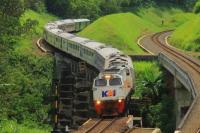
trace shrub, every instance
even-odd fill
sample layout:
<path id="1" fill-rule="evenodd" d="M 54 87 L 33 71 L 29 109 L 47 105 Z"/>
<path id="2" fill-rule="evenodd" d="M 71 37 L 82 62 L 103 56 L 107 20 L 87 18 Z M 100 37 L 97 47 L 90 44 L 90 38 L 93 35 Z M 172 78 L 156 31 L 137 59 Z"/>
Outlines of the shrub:
<path id="1" fill-rule="evenodd" d="M 193 10 L 195 14 L 196 13 L 199 13 L 200 11 L 200 0 L 198 1 L 197 1 L 195 5 Z"/>

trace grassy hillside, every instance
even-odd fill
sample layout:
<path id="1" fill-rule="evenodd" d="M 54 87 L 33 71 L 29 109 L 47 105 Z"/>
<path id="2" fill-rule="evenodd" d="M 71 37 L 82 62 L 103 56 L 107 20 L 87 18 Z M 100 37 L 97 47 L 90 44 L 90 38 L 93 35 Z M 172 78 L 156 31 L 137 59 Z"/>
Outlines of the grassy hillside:
<path id="1" fill-rule="evenodd" d="M 144 21 L 139 17 L 131 13 L 121 13 L 119 14 L 109 15 L 101 18 L 96 21 L 91 25 L 81 32 L 79 35 L 93 39 L 97 40 L 98 41 L 113 45 L 113 46 L 117 48 L 122 49 L 126 52 L 131 54 L 137 53 L 141 53 L 142 51 L 138 46 L 134 44 L 137 39 L 138 35 L 139 37 L 142 32 L 151 32 L 159 29 L 154 25 L 146 21 Z"/>
<path id="2" fill-rule="evenodd" d="M 160 31 L 161 30 L 174 29 L 191 19 L 195 17 L 196 16 L 192 13 L 187 13 L 180 9 L 176 8 L 169 7 L 165 6 L 167 7 L 155 7 L 157 8 L 152 7 L 147 9 L 142 9 L 134 13 L 141 17 L 144 21 L 147 21 L 152 23 L 158 27 Z M 162 23 L 163 20 L 163 25 Z"/>
<path id="3" fill-rule="evenodd" d="M 170 39 L 171 43 L 178 48 L 179 48 L 190 51 L 199 52 L 200 52 L 200 15 L 196 15 L 195 17 L 186 23 L 177 28 Z"/>
<path id="4" fill-rule="evenodd" d="M 15 50 L 16 50 L 16 52 L 23 52 L 31 53 L 37 55 L 38 53 L 38 49 L 35 44 L 38 38 L 42 36 L 44 26 L 47 22 L 52 21 L 58 19 L 58 18 L 54 16 L 47 13 L 38 13 L 32 10 L 27 10 L 21 18 L 20 20 L 22 24 L 28 19 L 30 19 L 38 21 L 38 25 L 35 27 L 34 31 L 30 31 L 28 34 L 24 35 L 19 38 L 18 44 Z"/>
<path id="5" fill-rule="evenodd" d="M 132 13 L 131 12 L 125 13 L 114 14 L 99 18 L 98 20 L 94 22 L 81 32 L 80 31 L 79 35 L 82 36 L 102 42 L 109 44 L 115 47 L 120 49 L 129 54 L 143 53 L 143 52 L 136 43 L 139 36 L 143 34 L 148 33 L 160 31 L 167 29 L 173 29 L 189 20 L 191 18 L 193 18 L 193 14 L 185 13 L 181 10 L 174 8 L 155 8 L 151 7 L 153 8 L 144 9 L 140 9 L 139 11 Z"/>

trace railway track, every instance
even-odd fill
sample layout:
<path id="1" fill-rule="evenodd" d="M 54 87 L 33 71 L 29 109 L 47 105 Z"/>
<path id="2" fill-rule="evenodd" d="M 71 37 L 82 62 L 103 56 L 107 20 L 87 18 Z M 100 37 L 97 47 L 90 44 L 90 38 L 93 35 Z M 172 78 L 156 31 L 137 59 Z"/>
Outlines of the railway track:
<path id="1" fill-rule="evenodd" d="M 116 117 L 118 118 L 106 119 L 90 119 L 86 122 L 76 131 L 73 132 L 76 133 L 111 133 L 115 132 L 117 133 L 121 132 L 125 130 L 127 130 L 128 126 L 127 128 L 127 122 L 128 122 L 130 118 L 126 117 Z"/>
<path id="2" fill-rule="evenodd" d="M 166 32 L 160 32 L 158 33 L 157 33 L 152 36 L 152 40 L 158 45 L 164 49 L 167 53 L 169 53 L 177 58 L 181 60 L 191 67 L 192 68 L 198 73 L 200 74 L 200 63 L 199 63 L 195 60 L 189 56 L 184 53 L 181 52 L 183 51 L 177 51 L 179 50 L 172 48 L 174 47 L 170 47 L 167 45 L 162 43 L 164 42 L 160 41 L 159 37 L 164 33 Z"/>
<path id="3" fill-rule="evenodd" d="M 77 133 L 102 133 L 113 124 L 118 118 L 113 118 L 115 119 L 91 119 L 86 122 L 83 128 L 82 126 L 79 130 L 80 131 L 74 132 Z"/>
<path id="4" fill-rule="evenodd" d="M 153 54 L 157 54 L 162 53 L 166 55 L 172 60 L 180 67 L 186 72 L 187 72 L 190 77 L 193 84 L 196 89 L 196 95 L 197 95 L 195 99 L 196 102 L 194 104 L 183 124 L 179 129 L 185 133 L 196 133 L 200 132 L 198 131 L 200 127 L 200 101 L 199 97 L 200 91 L 200 61 L 188 55 L 184 52 L 175 48 L 171 47 L 172 46 L 167 45 L 166 40 L 170 33 L 170 31 L 165 31 L 163 32 L 157 33 L 155 34 L 146 36 L 139 40 L 139 44 L 146 50 L 152 53 Z"/>
<path id="5" fill-rule="evenodd" d="M 118 119 L 116 118 L 114 119 L 102 119 L 98 121 L 98 122 L 93 125 L 92 126 L 92 127 L 88 129 L 85 133 L 103 133 L 103 132 L 107 130 L 105 129 L 107 129 Z"/>

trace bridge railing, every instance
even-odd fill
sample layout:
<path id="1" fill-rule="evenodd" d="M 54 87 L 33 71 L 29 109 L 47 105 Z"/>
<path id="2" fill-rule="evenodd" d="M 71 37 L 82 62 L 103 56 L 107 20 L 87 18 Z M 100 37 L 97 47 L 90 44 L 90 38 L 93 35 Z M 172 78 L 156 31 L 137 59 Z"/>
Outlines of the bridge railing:
<path id="1" fill-rule="evenodd" d="M 197 94 L 195 86 L 194 88 L 194 84 L 193 80 L 192 80 L 190 75 L 180 67 L 177 63 L 172 60 L 166 55 L 162 53 L 161 52 L 158 56 L 158 59 L 161 64 L 175 76 L 179 79 L 179 80 L 186 88 L 187 89 L 192 93 L 193 99 L 192 103 L 187 112 L 181 121 L 178 126 L 178 128 L 182 128 L 185 122 L 192 110 L 197 100 Z"/>

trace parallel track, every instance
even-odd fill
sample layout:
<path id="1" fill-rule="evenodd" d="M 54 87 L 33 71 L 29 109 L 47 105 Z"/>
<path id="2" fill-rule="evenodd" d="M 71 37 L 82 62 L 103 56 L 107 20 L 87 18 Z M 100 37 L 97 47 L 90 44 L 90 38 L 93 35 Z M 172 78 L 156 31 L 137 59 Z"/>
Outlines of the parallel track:
<path id="1" fill-rule="evenodd" d="M 157 33 L 152 36 L 152 40 L 158 45 L 161 47 L 167 52 L 171 54 L 177 58 L 181 60 L 191 67 L 192 68 L 198 73 L 200 74 L 200 64 L 195 61 L 193 61 L 195 60 L 187 56 L 179 51 L 177 51 L 174 49 L 162 43 L 159 39 L 160 35 L 161 35 L 166 32 L 159 32 L 161 33 Z"/>
<path id="2" fill-rule="evenodd" d="M 185 123 L 180 127 L 183 132 L 190 133 L 188 132 L 195 133 L 199 133 L 200 123 L 199 119 L 200 111 L 200 101 L 199 97 L 200 91 L 200 63 L 199 61 L 194 59 L 186 54 L 180 50 L 178 50 L 165 44 L 167 42 L 163 42 L 165 36 L 165 32 L 166 33 L 170 31 L 167 31 L 158 33 L 152 35 L 150 39 L 154 42 L 153 43 L 151 47 L 157 47 L 161 48 L 159 52 L 161 52 L 167 55 L 168 56 L 177 63 L 180 64 L 178 65 L 184 69 L 190 76 L 195 88 L 196 88 L 196 96 L 195 101 L 196 101 L 190 113 L 186 119 Z"/>

